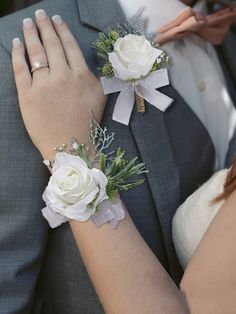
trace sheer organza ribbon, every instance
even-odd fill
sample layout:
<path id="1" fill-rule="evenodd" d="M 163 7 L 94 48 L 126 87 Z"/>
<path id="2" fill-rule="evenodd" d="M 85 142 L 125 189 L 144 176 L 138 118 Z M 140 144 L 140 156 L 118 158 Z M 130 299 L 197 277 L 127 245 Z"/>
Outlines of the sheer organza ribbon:
<path id="1" fill-rule="evenodd" d="M 125 211 L 121 201 L 119 198 L 117 198 L 111 202 L 110 200 L 105 200 L 100 204 L 99 204 L 97 212 L 91 217 L 91 219 L 95 224 L 98 227 L 106 223 L 109 223 L 113 229 L 117 228 L 119 222 L 125 219 Z"/>
<path id="2" fill-rule="evenodd" d="M 129 82 L 123 81 L 116 77 L 112 79 L 107 79 L 104 77 L 100 78 L 103 86 L 104 94 L 106 95 L 118 92 L 120 92 L 115 105 L 112 119 L 123 124 L 128 125 L 130 120 L 135 101 L 135 93 L 141 97 L 158 109 L 164 112 L 171 104 L 173 101 L 173 99 L 158 91 L 156 89 L 169 85 L 169 81 L 167 69 L 160 69 L 150 74 L 146 77 L 137 81 L 133 82 Z"/>
<path id="3" fill-rule="evenodd" d="M 118 226 L 119 222 L 125 219 L 125 211 L 121 201 L 118 197 L 113 200 L 114 201 L 106 200 L 105 200 L 98 205 L 98 208 L 95 214 L 90 218 L 93 223 L 98 227 L 106 223 L 109 223 L 114 230 L 117 226 Z M 71 218 L 64 216 L 61 214 L 51 210 L 50 208 L 46 207 L 42 210 L 42 213 L 44 217 L 48 222 L 51 228 L 55 228 L 71 220 Z M 76 218 L 72 219 L 76 220 Z"/>

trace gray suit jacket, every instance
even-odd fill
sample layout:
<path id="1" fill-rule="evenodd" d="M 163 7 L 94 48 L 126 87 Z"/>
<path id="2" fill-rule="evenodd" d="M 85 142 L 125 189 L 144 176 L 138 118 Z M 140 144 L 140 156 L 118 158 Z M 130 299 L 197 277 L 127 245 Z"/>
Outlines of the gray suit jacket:
<path id="1" fill-rule="evenodd" d="M 224 42 L 218 49 L 218 53 L 225 75 L 226 80 L 228 81 L 228 85 L 231 96 L 234 101 L 234 102 L 236 106 L 236 60 L 235 56 L 236 46 L 236 26 L 234 25 L 231 29 L 226 38 Z M 236 151 L 236 129 L 235 132 L 231 142 L 229 146 L 228 154 L 226 160 L 226 166 L 229 167 L 231 166 L 232 162 L 235 157 Z"/>
<path id="2" fill-rule="evenodd" d="M 26 132 L 20 114 L 11 63 L 11 40 L 15 37 L 21 37 L 22 18 L 31 17 L 37 8 L 44 8 L 50 15 L 61 14 L 68 23 L 77 39 L 91 69 L 96 73 L 97 61 L 96 53 L 91 48 L 91 44 L 97 37 L 99 31 L 104 31 L 118 22 L 124 21 L 124 16 L 116 0 L 46 0 L 34 6 L 4 18 L 0 22 L 0 177 L 0 314 L 26 313 L 39 313 L 62 314 L 87 313 L 94 314 L 103 312 L 87 274 L 68 225 L 64 225 L 55 230 L 51 231 L 41 216 L 42 201 L 41 197 L 49 176 L 40 156 L 32 144 Z M 172 86 L 167 86 L 159 90 L 176 100 L 165 114 L 148 104 L 146 114 L 138 114 L 134 109 L 129 127 L 112 121 L 111 117 L 117 94 L 110 96 L 104 115 L 103 123 L 116 134 L 115 146 L 122 146 L 127 152 L 127 157 L 138 156 L 146 165 L 150 172 L 144 185 L 128 193 L 124 193 L 122 197 L 135 223 L 148 244 L 178 284 L 182 275 L 182 270 L 176 257 L 171 234 L 171 221 L 176 209 L 180 203 L 212 174 L 214 162 L 214 149 L 210 138 L 204 126 Z"/>

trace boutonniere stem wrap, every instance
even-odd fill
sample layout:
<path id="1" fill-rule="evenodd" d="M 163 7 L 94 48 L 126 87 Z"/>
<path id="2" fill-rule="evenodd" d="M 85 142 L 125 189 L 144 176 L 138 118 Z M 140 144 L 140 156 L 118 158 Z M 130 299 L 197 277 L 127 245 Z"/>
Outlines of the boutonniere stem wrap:
<path id="1" fill-rule="evenodd" d="M 142 113 L 145 112 L 145 100 L 159 110 L 164 111 L 170 106 L 174 100 L 156 90 L 164 86 L 169 85 L 168 73 L 166 68 L 168 64 L 168 58 L 167 54 L 151 41 L 147 39 L 142 31 L 138 31 L 128 23 L 127 25 L 118 25 L 115 30 L 111 30 L 108 34 L 100 33 L 99 38 L 93 45 L 102 61 L 103 64 L 101 68 L 103 76 L 101 80 L 103 86 L 104 94 L 119 93 L 114 109 L 113 116 L 113 120 L 117 121 L 128 126 L 135 101 L 136 103 L 138 112 Z"/>
<path id="2" fill-rule="evenodd" d="M 102 129 L 98 124 L 91 122 L 88 133 L 89 137 L 90 147 L 78 143 L 74 138 L 69 146 L 64 144 L 59 149 L 55 148 L 57 152 L 55 161 L 44 161 L 45 165 L 51 168 L 52 175 L 43 195 L 46 206 L 41 212 L 53 229 L 70 220 L 76 220 L 81 222 L 85 222 L 90 220 L 98 227 L 106 223 L 110 224 L 112 228 L 116 228 L 120 222 L 125 218 L 125 210 L 119 197 L 119 195 L 122 191 L 126 191 L 140 185 L 144 182 L 144 178 L 138 180 L 137 177 L 147 172 L 143 163 L 137 163 L 137 157 L 129 161 L 124 159 L 125 152 L 120 148 L 111 153 L 106 153 L 114 138 L 114 133 L 108 134 L 106 128 Z"/>
<path id="3" fill-rule="evenodd" d="M 138 107 L 138 112 L 144 112 L 143 104 L 142 100 L 145 100 L 156 108 L 164 112 L 171 104 L 173 101 L 173 99 L 160 92 L 155 89 L 157 89 L 164 86 L 169 85 L 169 80 L 168 76 L 167 69 L 161 69 L 157 71 L 152 73 L 147 77 L 134 82 L 125 82 L 116 77 L 109 79 L 102 77 L 101 79 L 105 95 L 120 92 L 117 99 L 114 109 L 113 114 L 113 120 L 114 120 L 123 124 L 128 125 L 130 120 L 135 101 Z"/>

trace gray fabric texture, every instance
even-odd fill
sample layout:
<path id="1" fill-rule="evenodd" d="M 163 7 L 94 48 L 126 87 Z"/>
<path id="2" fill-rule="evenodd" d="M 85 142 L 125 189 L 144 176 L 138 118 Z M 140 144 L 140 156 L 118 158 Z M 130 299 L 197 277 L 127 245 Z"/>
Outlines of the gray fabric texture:
<path id="1" fill-rule="evenodd" d="M 235 58 L 236 44 L 236 26 L 234 25 L 231 29 L 224 41 L 222 45 L 218 48 L 218 55 L 221 62 L 228 85 L 228 89 L 231 95 L 233 101 L 236 106 L 236 63 Z M 230 143 L 228 153 L 226 159 L 226 166 L 229 167 L 231 166 L 236 154 L 236 129 Z"/>
<path id="2" fill-rule="evenodd" d="M 231 78 L 233 89 L 235 89 L 236 87 L 236 64 L 235 60 L 236 42 L 236 26 L 234 25 L 229 32 L 225 39 L 223 43 L 220 47 L 220 51 L 225 64 L 228 70 L 230 78 Z M 235 93 L 233 94 L 234 100 L 236 102 L 235 98 L 236 94 Z"/>
<path id="3" fill-rule="evenodd" d="M 0 20 L 0 151 L 0 172 L 1 176 L 0 189 L 0 314 L 22 313 L 65 314 L 87 314 L 104 313 L 88 277 L 68 224 L 51 231 L 41 216 L 42 201 L 41 196 L 48 179 L 48 174 L 42 163 L 40 155 L 35 149 L 26 133 L 19 110 L 11 63 L 11 40 L 15 37 L 21 37 L 22 18 L 33 17 L 35 9 L 44 8 L 50 16 L 60 14 L 66 20 L 79 43 L 91 70 L 98 74 L 96 69 L 98 62 L 95 51 L 91 48 L 91 44 L 97 37 L 99 31 L 105 30 L 124 20 L 124 16 L 116 0 L 47 0 Z M 176 100 L 165 114 L 146 103 L 146 113 L 140 115 L 134 110 L 128 127 L 113 121 L 111 117 L 117 95 L 110 95 L 104 115 L 103 124 L 116 133 L 116 140 L 113 146 L 122 146 L 127 152 L 127 157 L 138 156 L 146 165 L 150 171 L 143 186 L 121 195 L 134 221 L 147 243 L 176 282 L 180 282 L 182 271 L 175 253 L 171 235 L 171 220 L 179 204 L 212 174 L 214 163 L 214 149 L 210 138 L 204 126 L 172 86 L 168 86 L 159 90 Z"/>

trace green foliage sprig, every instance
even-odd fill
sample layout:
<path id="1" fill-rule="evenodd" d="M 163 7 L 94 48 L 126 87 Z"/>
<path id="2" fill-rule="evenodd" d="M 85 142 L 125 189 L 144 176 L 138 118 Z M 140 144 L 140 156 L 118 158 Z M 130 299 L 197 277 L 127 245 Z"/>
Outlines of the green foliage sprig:
<path id="1" fill-rule="evenodd" d="M 107 191 L 107 195 L 111 200 L 118 193 L 132 189 L 144 183 L 145 179 L 138 179 L 138 176 L 148 173 L 144 163 L 139 163 L 137 157 L 130 160 L 125 159 L 125 152 L 122 148 L 118 148 L 116 151 L 110 152 L 106 152 L 114 140 L 115 138 L 115 133 L 108 133 L 108 129 L 106 127 L 102 128 L 98 123 L 91 119 L 88 134 L 88 139 L 91 146 L 90 148 L 83 144 L 78 143 L 76 139 L 72 139 L 71 146 L 69 152 L 74 155 L 78 156 L 85 161 L 89 168 L 92 168 L 97 165 L 106 176 L 108 178 Z"/>
<path id="2" fill-rule="evenodd" d="M 99 33 L 99 37 L 92 45 L 92 47 L 96 49 L 98 51 L 98 55 L 107 61 L 108 59 L 108 53 L 109 53 L 113 52 L 115 43 L 122 35 L 118 32 L 120 31 L 112 30 L 111 30 L 106 34 L 101 32 Z"/>
<path id="3" fill-rule="evenodd" d="M 112 157 L 108 158 L 104 153 L 101 153 L 99 163 L 102 170 L 108 178 L 107 193 L 109 198 L 113 198 L 118 193 L 123 191 L 127 191 L 136 187 L 144 183 L 145 179 L 137 179 L 137 176 L 149 172 L 145 168 L 145 163 L 138 163 L 138 158 L 136 157 L 131 160 L 126 160 L 124 157 L 126 152 L 119 147 Z"/>
<path id="4" fill-rule="evenodd" d="M 122 37 L 122 34 L 117 30 L 110 30 L 107 34 L 103 33 L 99 33 L 99 38 L 92 45 L 93 48 L 97 50 L 98 56 L 102 59 L 103 63 L 102 67 L 98 68 L 102 73 L 102 75 L 106 77 L 108 79 L 113 78 L 115 75 L 114 70 L 111 63 L 110 62 L 108 56 L 109 53 L 113 52 L 115 43 L 118 39 Z"/>

